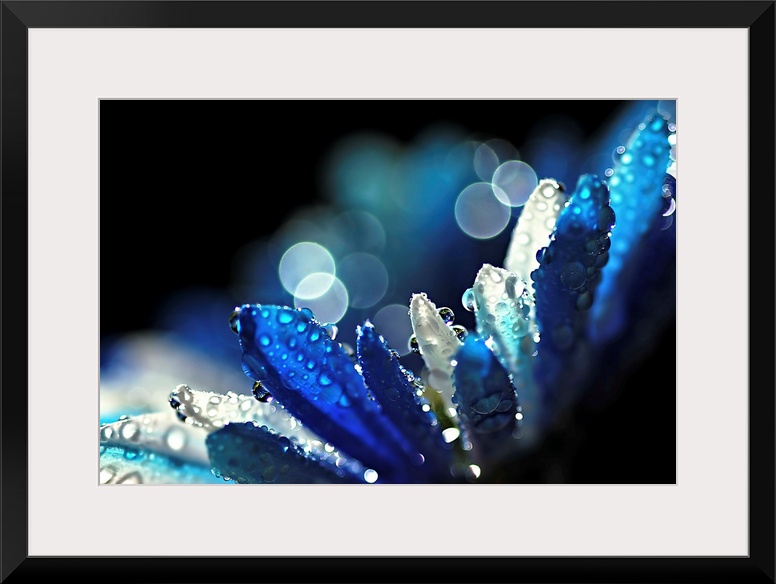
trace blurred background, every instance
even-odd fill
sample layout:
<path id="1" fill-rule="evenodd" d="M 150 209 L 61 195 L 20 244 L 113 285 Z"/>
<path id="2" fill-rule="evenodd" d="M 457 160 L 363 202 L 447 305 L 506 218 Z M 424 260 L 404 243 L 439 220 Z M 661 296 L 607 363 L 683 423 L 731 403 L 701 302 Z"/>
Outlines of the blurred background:
<path id="1" fill-rule="evenodd" d="M 368 318 L 401 355 L 402 365 L 418 373 L 423 361 L 409 350 L 410 325 L 406 310 L 411 293 L 424 292 L 439 306 L 451 307 L 458 323 L 473 330 L 474 316 L 463 309 L 460 298 L 484 262 L 502 266 L 511 233 L 524 201 L 541 178 L 555 178 L 571 190 L 584 172 L 604 176 L 613 163 L 612 154 L 650 110 L 672 115 L 669 102 L 596 100 L 390 101 L 285 100 L 183 101 L 102 101 L 100 116 L 100 327 L 101 341 L 100 421 L 168 408 L 167 398 L 174 385 L 187 383 L 196 389 L 250 394 L 251 382 L 241 371 L 239 344 L 227 323 L 233 308 L 247 302 L 311 307 L 320 321 L 336 323 L 339 341 L 355 346 L 355 327 Z M 675 483 L 675 327 L 669 325 L 655 334 L 635 364 L 616 372 L 616 390 L 581 404 L 534 454 L 506 471 L 514 482 L 622 483 Z M 493 205 L 493 183 L 511 205 Z"/>

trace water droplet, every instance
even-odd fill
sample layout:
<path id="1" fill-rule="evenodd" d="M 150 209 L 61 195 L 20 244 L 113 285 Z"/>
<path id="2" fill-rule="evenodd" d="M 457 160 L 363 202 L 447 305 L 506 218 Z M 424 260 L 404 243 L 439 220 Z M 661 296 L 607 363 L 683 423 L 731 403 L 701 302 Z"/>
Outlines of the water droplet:
<path id="1" fill-rule="evenodd" d="M 293 320 L 293 314 L 288 310 L 282 310 L 278 312 L 277 320 L 281 324 L 290 324 Z"/>
<path id="2" fill-rule="evenodd" d="M 578 296 L 576 302 L 576 306 L 577 310 L 581 311 L 585 311 L 589 309 L 592 305 L 593 301 L 593 297 L 590 291 L 586 291 Z"/>
<path id="3" fill-rule="evenodd" d="M 279 443 L 283 452 L 286 453 L 291 446 L 291 442 L 288 437 L 284 436 L 281 436 L 278 440 Z"/>
<path id="4" fill-rule="evenodd" d="M 371 469 L 367 469 L 364 473 L 364 479 L 367 483 L 372 484 L 376 482 L 378 478 L 378 474 L 375 470 Z"/>
<path id="5" fill-rule="evenodd" d="M 107 441 L 113 438 L 115 434 L 114 429 L 110 426 L 103 426 L 100 431 L 100 441 Z"/>
<path id="6" fill-rule="evenodd" d="M 230 328 L 235 334 L 239 334 L 240 329 L 239 324 L 239 320 L 240 310 L 237 306 L 230 316 L 229 320 L 229 324 Z"/>
<path id="7" fill-rule="evenodd" d="M 252 388 L 252 392 L 255 399 L 263 403 L 269 402 L 272 398 L 271 394 L 263 385 L 260 381 L 256 381 Z"/>
<path id="8" fill-rule="evenodd" d="M 412 352 L 416 354 L 420 354 L 420 350 L 419 343 L 416 336 L 412 335 L 410 338 L 409 343 L 410 348 Z"/>
<path id="9" fill-rule="evenodd" d="M 453 325 L 452 329 L 455 333 L 459 341 L 463 341 L 466 336 L 468 333 L 468 329 L 465 327 L 461 325 Z"/>
<path id="10" fill-rule="evenodd" d="M 259 343 L 263 346 L 269 346 L 271 343 L 271 339 L 269 335 L 267 334 L 261 334 L 259 338 Z"/>
<path id="11" fill-rule="evenodd" d="M 615 224 L 615 214 L 613 209 L 609 206 L 605 206 L 599 211 L 598 224 L 598 229 L 605 232 L 611 231 Z"/>
<path id="12" fill-rule="evenodd" d="M 165 442 L 170 449 L 174 451 L 180 451 L 185 447 L 187 440 L 185 432 L 179 428 L 170 428 L 165 436 Z"/>
<path id="13" fill-rule="evenodd" d="M 476 300 L 474 291 L 471 287 L 463 293 L 462 299 L 462 303 L 464 307 L 467 311 L 472 312 L 476 310 Z"/>
<path id="14" fill-rule="evenodd" d="M 453 324 L 455 316 L 453 310 L 448 307 L 443 307 L 438 310 L 439 315 L 445 323 L 449 325 Z"/>
<path id="15" fill-rule="evenodd" d="M 608 252 L 604 252 L 596 257 L 594 266 L 599 269 L 603 267 L 608 263 L 609 257 Z"/>
<path id="16" fill-rule="evenodd" d="M 266 467 L 262 473 L 262 479 L 266 482 L 270 483 L 275 481 L 277 477 L 278 472 L 275 466 Z"/>
<path id="17" fill-rule="evenodd" d="M 586 276 L 586 268 L 581 262 L 569 262 L 563 269 L 560 275 L 560 280 L 562 285 L 572 290 L 576 290 L 580 288 L 585 284 Z"/>
<path id="18" fill-rule="evenodd" d="M 327 323 L 329 324 L 324 325 L 324 328 L 329 337 L 333 340 L 337 338 L 336 337 L 338 333 L 338 328 L 335 324 L 331 323 Z"/>
<path id="19" fill-rule="evenodd" d="M 140 430 L 138 426 L 133 422 L 127 422 L 122 425 L 120 430 L 120 434 L 123 439 L 128 440 L 133 442 L 138 440 L 140 435 Z"/>

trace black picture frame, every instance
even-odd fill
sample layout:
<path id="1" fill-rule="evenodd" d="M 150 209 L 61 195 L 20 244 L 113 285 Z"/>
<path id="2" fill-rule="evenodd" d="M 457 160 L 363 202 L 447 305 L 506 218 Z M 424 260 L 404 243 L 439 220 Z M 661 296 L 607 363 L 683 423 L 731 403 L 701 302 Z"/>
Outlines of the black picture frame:
<path id="1" fill-rule="evenodd" d="M 2 50 L 2 104 L 0 108 L 2 175 L 2 366 L 0 448 L 2 455 L 0 578 L 3 582 L 54 582 L 67 577 L 82 582 L 139 582 L 143 581 L 188 582 L 271 581 L 408 582 L 774 582 L 774 288 L 774 1 L 671 1 L 671 20 L 665 23 L 660 1 L 446 2 L 442 11 L 439 2 L 219 1 L 42 1 L 3 1 L 1 10 Z M 29 28 L 192 27 L 336 27 L 468 27 L 741 28 L 749 31 L 749 118 L 757 121 L 749 127 L 749 184 L 758 191 L 757 205 L 749 205 L 749 379 L 754 381 L 749 390 L 749 555 L 745 557 L 318 557 L 97 557 L 29 557 L 27 511 L 28 361 L 27 338 L 28 285 L 27 34 Z"/>

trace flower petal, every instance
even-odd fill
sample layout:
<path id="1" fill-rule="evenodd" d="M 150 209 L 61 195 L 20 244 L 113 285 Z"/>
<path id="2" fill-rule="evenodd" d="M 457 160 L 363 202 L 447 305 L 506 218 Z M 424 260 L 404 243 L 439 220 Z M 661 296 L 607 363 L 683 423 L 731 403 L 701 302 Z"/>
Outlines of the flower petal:
<path id="1" fill-rule="evenodd" d="M 265 426 L 259 426 L 256 422 L 229 423 L 221 429 L 208 435 L 206 442 L 214 475 L 240 483 L 274 483 L 281 484 L 304 483 L 351 483 L 364 482 L 363 469 L 359 475 L 344 465 L 338 466 L 336 455 L 323 458 L 306 452 L 287 437 L 275 433 Z"/>
<path id="2" fill-rule="evenodd" d="M 189 425 L 211 432 L 220 429 L 229 423 L 251 421 L 255 421 L 267 426 L 274 431 L 294 439 L 301 444 L 323 443 L 322 439 L 302 426 L 303 425 L 279 404 L 260 402 L 252 396 L 240 395 L 230 392 L 223 394 L 212 392 L 193 390 L 187 385 L 181 383 L 170 393 L 169 402 L 179 419 Z"/>
<path id="3" fill-rule="evenodd" d="M 368 389 L 381 405 L 383 413 L 390 419 L 408 440 L 408 448 L 418 456 L 418 476 L 426 476 L 425 482 L 443 479 L 450 480 L 451 448 L 443 439 L 440 424 L 427 401 L 417 396 L 423 386 L 411 373 L 403 368 L 382 337 L 375 330 L 372 324 L 368 322 L 363 327 L 358 327 L 357 350 L 358 357 Z"/>
<path id="4" fill-rule="evenodd" d="M 658 114 L 647 118 L 632 135 L 626 146 L 617 150 L 613 177 L 608 179 L 612 207 L 617 217 L 616 235 L 612 237 L 608 263 L 605 269 L 605 276 L 597 292 L 598 299 L 591 311 L 591 333 L 596 342 L 603 342 L 615 339 L 627 326 L 627 309 L 622 291 L 634 278 L 638 279 L 642 270 L 647 264 L 639 259 L 640 255 L 649 252 L 649 247 L 642 244 L 650 231 L 660 231 L 666 222 L 663 207 L 667 200 L 664 196 L 663 186 L 670 160 L 670 150 L 668 122 Z M 662 258 L 673 255 L 661 253 Z"/>
<path id="5" fill-rule="evenodd" d="M 614 224 L 614 213 L 609 204 L 609 194 L 606 184 L 596 176 L 584 175 L 579 179 L 575 192 L 561 214 L 550 244 L 541 254 L 539 267 L 533 274 L 536 292 L 536 315 L 541 337 L 538 347 L 537 375 L 543 385 L 543 401 L 555 400 L 558 390 L 570 395 L 571 388 L 578 380 L 573 377 L 581 372 L 569 366 L 569 355 L 579 339 L 584 336 L 584 326 L 602 267 L 606 264 L 610 232 Z M 556 402 L 553 409 L 558 409 Z"/>
<path id="6" fill-rule="evenodd" d="M 444 320 L 440 315 L 436 305 L 430 301 L 425 293 L 412 294 L 410 305 L 410 317 L 414 335 L 417 341 L 419 350 L 428 371 L 426 385 L 440 394 L 446 407 L 452 407 L 452 397 L 454 390 L 452 382 L 452 367 L 451 362 L 461 343 L 455 331 Z"/>
<path id="7" fill-rule="evenodd" d="M 269 392 L 306 426 L 341 450 L 379 473 L 380 477 L 390 482 L 408 482 L 407 471 L 415 462 L 404 448 L 405 440 L 389 419 L 381 414 L 379 404 L 369 397 L 364 382 L 353 361 L 338 342 L 333 341 L 309 310 L 269 305 L 244 305 L 238 310 L 235 324 L 243 351 L 243 366 L 246 374 L 263 384 Z"/>
<path id="8" fill-rule="evenodd" d="M 456 355 L 456 364 L 454 370 L 455 393 L 454 398 L 459 414 L 462 426 L 473 446 L 472 455 L 477 462 L 485 462 L 498 457 L 514 448 L 516 437 L 518 406 L 517 394 L 509 375 L 489 348 L 486 340 L 473 334 L 469 334 Z"/>
<path id="9" fill-rule="evenodd" d="M 533 282 L 529 276 L 539 265 L 536 255 L 538 250 L 548 245 L 558 218 L 564 207 L 568 198 L 558 183 L 552 179 L 542 179 L 534 190 L 523 207 L 512 234 L 504 262 L 504 266 L 507 270 L 516 274 L 527 284 L 529 293 L 533 294 Z"/>
<path id="10" fill-rule="evenodd" d="M 187 483 L 221 483 L 211 472 L 204 440 L 205 432 L 200 429 L 182 424 L 173 413 L 168 411 L 141 415 L 134 417 L 122 417 L 119 421 L 102 425 L 100 429 L 100 484 L 164 484 Z"/>
<path id="11" fill-rule="evenodd" d="M 100 430 L 100 446 L 136 449 L 143 449 L 170 457 L 176 457 L 191 463 L 206 465 L 208 461 L 204 440 L 206 435 L 202 430 L 180 422 L 176 415 L 168 411 L 129 417 L 122 417 L 119 421 L 101 425 Z"/>
<path id="12" fill-rule="evenodd" d="M 464 298 L 470 297 L 470 303 L 474 308 L 477 334 L 487 340 L 492 351 L 511 375 L 523 408 L 524 423 L 521 431 L 524 445 L 532 444 L 540 433 L 540 424 L 544 417 L 540 410 L 542 406 L 534 380 L 534 365 L 538 328 L 533 318 L 535 311 L 533 294 L 519 276 L 504 269 L 485 264 L 478 273 L 473 286 L 464 294 Z"/>

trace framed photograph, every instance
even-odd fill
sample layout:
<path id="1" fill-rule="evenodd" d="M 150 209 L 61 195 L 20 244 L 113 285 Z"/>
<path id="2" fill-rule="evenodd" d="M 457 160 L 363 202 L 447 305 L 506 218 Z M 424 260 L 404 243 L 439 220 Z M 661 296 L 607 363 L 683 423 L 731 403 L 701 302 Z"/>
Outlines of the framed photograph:
<path id="1" fill-rule="evenodd" d="M 774 2 L 2 2 L 2 208 L 3 212 L 2 581 L 21 582 L 61 578 L 171 581 L 398 581 L 601 581 L 774 582 L 774 386 L 773 349 Z"/>

